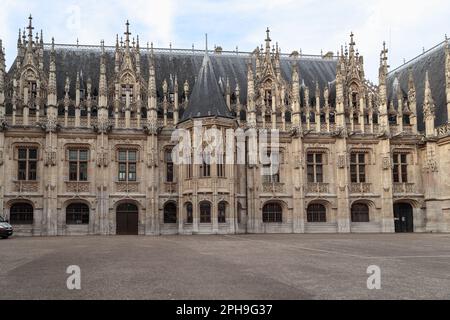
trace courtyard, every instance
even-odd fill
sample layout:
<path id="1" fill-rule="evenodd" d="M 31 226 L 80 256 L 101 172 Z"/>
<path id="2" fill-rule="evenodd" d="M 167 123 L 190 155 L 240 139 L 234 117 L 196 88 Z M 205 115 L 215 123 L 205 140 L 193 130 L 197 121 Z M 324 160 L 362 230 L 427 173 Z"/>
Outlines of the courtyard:
<path id="1" fill-rule="evenodd" d="M 0 241 L 0 299 L 228 299 L 390 299 L 450 299 L 450 234 L 368 234 L 362 235 L 352 234 L 348 235 L 256 235 L 148 237 L 126 236 L 102 237 L 15 238 Z M 70 275 L 65 272 L 70 265 L 79 266 L 81 271 L 81 290 L 68 290 L 65 283 Z M 374 265 L 381 269 L 381 290 L 371 290 L 367 289 L 367 268 Z"/>

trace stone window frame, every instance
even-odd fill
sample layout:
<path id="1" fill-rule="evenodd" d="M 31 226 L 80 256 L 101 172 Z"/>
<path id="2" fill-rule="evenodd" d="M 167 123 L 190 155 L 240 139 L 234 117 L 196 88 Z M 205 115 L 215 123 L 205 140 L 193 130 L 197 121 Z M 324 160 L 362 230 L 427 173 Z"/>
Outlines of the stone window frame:
<path id="1" fill-rule="evenodd" d="M 16 143 L 15 143 L 11 146 L 12 150 L 12 155 L 13 155 L 12 159 L 14 163 L 14 169 L 16 180 L 19 181 L 18 171 L 19 161 L 19 149 L 36 149 L 37 151 L 36 164 L 36 179 L 34 180 L 28 180 L 28 176 L 26 180 L 21 180 L 26 182 L 28 181 L 32 182 L 36 182 L 40 181 L 40 173 L 39 164 L 42 160 L 42 148 L 40 144 L 38 143 L 32 143 L 34 142 L 26 143 L 18 142 Z"/>
<path id="2" fill-rule="evenodd" d="M 65 162 L 64 169 L 65 173 L 66 181 L 75 182 L 89 182 L 89 165 L 92 160 L 91 144 L 73 144 L 69 143 L 64 145 L 64 156 L 62 160 Z M 86 181 L 80 180 L 70 180 L 70 158 L 69 154 L 71 150 L 87 150 L 88 154 L 87 155 L 87 179 Z"/>
<path id="3" fill-rule="evenodd" d="M 139 164 L 141 161 L 141 147 L 138 145 L 131 145 L 127 144 L 121 145 L 122 144 L 118 144 L 114 146 L 114 160 L 117 164 L 115 169 L 116 169 L 117 178 L 116 179 L 117 182 L 126 183 L 135 183 L 139 182 L 139 178 L 138 180 L 140 168 Z M 127 165 L 127 170 L 126 179 L 124 180 L 120 180 L 119 177 L 119 171 L 120 167 L 119 166 L 121 162 L 119 159 L 119 153 L 122 151 L 135 151 L 136 153 L 136 161 L 135 159 L 136 170 L 135 175 L 136 173 L 136 180 L 129 180 L 128 177 L 128 167 Z M 128 159 L 127 162 L 128 164 Z"/>

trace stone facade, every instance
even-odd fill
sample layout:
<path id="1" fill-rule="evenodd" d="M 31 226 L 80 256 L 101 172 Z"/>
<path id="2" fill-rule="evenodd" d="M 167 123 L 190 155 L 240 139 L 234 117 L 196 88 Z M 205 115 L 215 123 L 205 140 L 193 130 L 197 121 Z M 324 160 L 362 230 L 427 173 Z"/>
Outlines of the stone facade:
<path id="1" fill-rule="evenodd" d="M 138 37 L 132 40 L 128 22 L 124 41 L 117 37 L 116 47 L 64 46 L 44 43 L 42 34 L 34 36 L 31 16 L 26 33 L 19 32 L 17 57 L 9 72 L 5 70 L 4 52 L 0 43 L 0 211 L 14 225 L 18 234 L 41 236 L 134 233 L 142 235 L 260 233 L 341 233 L 413 231 L 418 232 L 450 232 L 450 51 L 447 41 L 436 48 L 445 58 L 436 70 L 422 70 L 419 76 L 412 71 L 415 64 L 428 56 L 420 57 L 394 72 L 388 73 L 387 49 L 383 48 L 380 58 L 379 83 L 375 85 L 365 79 L 363 58 L 356 49 L 353 34 L 348 48 L 322 56 L 307 56 L 297 52 L 287 55 L 272 44 L 268 29 L 265 44 L 251 53 L 225 52 L 218 48 L 209 53 L 193 50 L 141 48 Z M 189 101 L 192 96 L 201 97 L 201 70 L 207 70 L 217 79 L 208 99 L 222 99 L 227 109 L 222 115 L 215 104 L 197 111 L 204 129 L 279 129 L 280 169 L 278 174 L 262 176 L 263 165 L 239 164 L 211 165 L 206 174 L 202 165 L 173 165 L 169 155 L 175 144 L 171 139 L 174 129 L 180 128 L 192 133 L 194 128 L 193 108 L 203 103 Z M 417 77 L 425 80 L 418 85 Z"/>

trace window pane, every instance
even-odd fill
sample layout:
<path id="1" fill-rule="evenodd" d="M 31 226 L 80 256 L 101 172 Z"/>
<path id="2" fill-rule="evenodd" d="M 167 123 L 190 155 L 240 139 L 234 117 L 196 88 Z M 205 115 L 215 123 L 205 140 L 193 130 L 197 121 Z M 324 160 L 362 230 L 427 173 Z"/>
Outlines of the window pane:
<path id="1" fill-rule="evenodd" d="M 126 151 L 119 151 L 119 161 L 126 161 L 127 159 L 127 155 Z"/>
<path id="2" fill-rule="evenodd" d="M 29 159 L 31 159 L 36 160 L 37 158 L 37 149 L 29 149 Z"/>
<path id="3" fill-rule="evenodd" d="M 351 153 L 351 161 L 352 163 L 356 163 L 356 157 L 357 155 L 353 153 L 352 155 Z"/>
<path id="4" fill-rule="evenodd" d="M 79 180 L 82 181 L 87 181 L 87 168 L 88 166 L 86 162 L 81 162 L 79 171 L 80 169 L 79 176 L 80 174 Z"/>
<path id="5" fill-rule="evenodd" d="M 69 150 L 69 160 L 72 161 L 77 161 L 78 159 L 78 151 L 76 150 Z"/>
<path id="6" fill-rule="evenodd" d="M 316 163 L 322 163 L 322 154 L 316 154 Z"/>
<path id="7" fill-rule="evenodd" d="M 126 164 L 124 163 L 119 163 L 119 180 L 121 181 L 125 181 L 126 179 Z"/>
<path id="8" fill-rule="evenodd" d="M 87 161 L 88 159 L 88 151 L 86 150 L 80 150 L 79 155 L 79 160 L 82 161 Z"/>
<path id="9" fill-rule="evenodd" d="M 77 163 L 75 162 L 70 162 L 69 165 L 69 180 L 72 181 L 76 181 L 78 180 L 77 173 Z"/>
<path id="10" fill-rule="evenodd" d="M 359 161 L 359 163 L 364 163 L 365 161 L 365 154 L 360 154 L 358 155 Z"/>
<path id="11" fill-rule="evenodd" d="M 321 183 L 323 182 L 323 169 L 322 165 L 317 165 L 316 168 L 316 182 Z"/>
<path id="12" fill-rule="evenodd" d="M 408 163 L 407 162 L 407 155 L 406 154 L 402 154 L 401 157 L 401 162 L 404 164 Z"/>
<path id="13" fill-rule="evenodd" d="M 137 157 L 137 152 L 135 151 L 129 151 L 128 156 L 128 160 L 131 161 L 136 161 Z"/>
<path id="14" fill-rule="evenodd" d="M 312 165 L 308 165 L 307 168 L 308 182 L 313 183 L 315 182 L 314 171 L 314 166 Z"/>
<path id="15" fill-rule="evenodd" d="M 19 161 L 18 164 L 18 179 L 24 181 L 22 180 L 26 180 L 26 161 Z"/>
<path id="16" fill-rule="evenodd" d="M 27 157 L 27 150 L 25 149 L 19 149 L 18 154 L 19 159 L 26 159 Z"/>
<path id="17" fill-rule="evenodd" d="M 29 161 L 29 171 L 28 180 L 33 181 L 35 181 L 37 178 L 37 173 L 36 175 L 37 167 L 37 162 L 35 161 Z"/>
<path id="18" fill-rule="evenodd" d="M 308 154 L 307 157 L 307 162 L 312 163 L 314 162 L 314 154 Z"/>

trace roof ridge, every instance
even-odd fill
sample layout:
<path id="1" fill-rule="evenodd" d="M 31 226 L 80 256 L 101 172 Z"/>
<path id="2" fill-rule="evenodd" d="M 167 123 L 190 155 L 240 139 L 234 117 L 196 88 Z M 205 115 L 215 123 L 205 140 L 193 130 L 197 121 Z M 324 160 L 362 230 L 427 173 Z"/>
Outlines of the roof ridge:
<path id="1" fill-rule="evenodd" d="M 413 58 L 409 60 L 403 64 L 392 70 L 388 72 L 388 76 L 389 75 L 400 70 L 404 68 L 408 65 L 426 55 L 430 53 L 441 46 L 447 42 L 445 40 L 425 51 Z"/>

